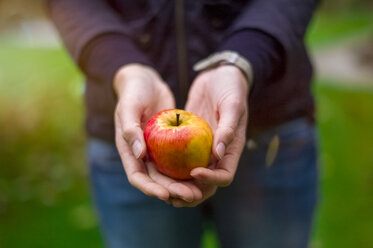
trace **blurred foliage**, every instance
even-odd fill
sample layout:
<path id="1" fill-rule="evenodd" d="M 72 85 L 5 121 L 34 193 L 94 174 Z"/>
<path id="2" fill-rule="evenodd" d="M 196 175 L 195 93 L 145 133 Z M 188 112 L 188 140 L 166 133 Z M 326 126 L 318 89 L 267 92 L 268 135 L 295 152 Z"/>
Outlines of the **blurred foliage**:
<path id="1" fill-rule="evenodd" d="M 0 181 L 0 247 L 67 247 L 63 240 L 68 239 L 72 244 L 68 247 L 101 247 L 101 242 L 98 234 L 97 223 L 87 193 L 87 175 L 85 165 L 82 97 L 83 87 L 82 78 L 68 58 L 64 51 L 60 49 L 50 49 L 18 47 L 3 43 L 0 47 Z"/>
<path id="2" fill-rule="evenodd" d="M 373 134 L 372 130 L 373 124 L 373 86 L 369 88 L 360 88 L 356 86 L 345 86 L 333 84 L 329 82 L 318 82 L 314 87 L 318 111 L 317 116 L 320 142 L 320 152 L 321 190 L 319 210 L 315 231 L 314 247 L 339 247 L 343 248 L 354 247 L 360 247 L 364 248 L 373 247 L 373 238 L 371 234 L 373 223 L 373 170 Z"/>
<path id="3" fill-rule="evenodd" d="M 324 12 L 329 12 L 327 13 L 334 12 L 351 12 L 351 10 L 355 12 L 360 10 L 363 9 L 369 8 L 373 8 L 373 2 L 370 0 L 319 0 L 321 6 Z"/>
<path id="4" fill-rule="evenodd" d="M 315 16 L 311 23 L 311 27 L 307 34 L 307 42 L 312 49 L 316 49 L 322 46 L 332 46 L 333 44 L 352 37 L 365 35 L 368 34 L 373 34 L 373 16 L 372 14 L 373 8 L 369 9 L 360 9 L 356 11 L 341 12 L 339 11 L 319 11 Z"/>
<path id="5" fill-rule="evenodd" d="M 58 198 L 59 193 L 70 189 L 77 178 L 83 176 L 84 171 L 81 165 L 82 147 L 84 140 L 81 134 L 82 111 L 80 95 L 81 79 L 71 64 L 66 61 L 65 55 L 60 51 L 56 51 L 44 49 L 31 49 L 2 46 L 0 52 L 0 80 L 1 84 L 0 97 L 0 125 L 1 129 L 0 140 L 1 164 L 6 165 L 0 167 L 0 175 L 4 180 L 12 178 L 10 187 L 0 181 L 0 191 L 12 200 L 26 201 L 33 198 L 37 198 L 47 205 L 53 205 Z"/>

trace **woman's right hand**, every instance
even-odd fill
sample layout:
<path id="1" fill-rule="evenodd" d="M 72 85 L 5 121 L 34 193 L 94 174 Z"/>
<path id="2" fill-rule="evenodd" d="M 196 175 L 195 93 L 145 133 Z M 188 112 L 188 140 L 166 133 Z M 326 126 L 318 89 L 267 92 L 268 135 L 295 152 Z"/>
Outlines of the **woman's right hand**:
<path id="1" fill-rule="evenodd" d="M 172 93 L 167 85 L 161 78 L 157 72 L 148 66 L 137 64 L 131 64 L 121 67 L 117 72 L 114 79 L 114 88 L 118 98 L 117 106 L 115 112 L 115 139 L 117 148 L 119 152 L 126 175 L 131 185 L 137 188 L 147 195 L 155 197 L 168 202 L 173 198 L 180 198 L 188 202 L 192 202 L 201 198 L 201 191 L 191 183 L 177 181 L 163 175 L 155 169 L 152 163 L 144 161 L 146 153 L 146 146 L 143 134 L 143 130 L 147 122 L 153 115 L 162 110 L 175 108 L 175 102 Z"/>

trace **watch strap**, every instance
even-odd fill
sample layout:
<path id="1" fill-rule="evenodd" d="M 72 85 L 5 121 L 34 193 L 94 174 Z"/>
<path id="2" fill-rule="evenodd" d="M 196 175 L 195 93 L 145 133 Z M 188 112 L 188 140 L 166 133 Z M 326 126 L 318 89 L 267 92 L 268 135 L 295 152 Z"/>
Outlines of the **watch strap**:
<path id="1" fill-rule="evenodd" d="M 206 58 L 201 60 L 194 65 L 193 68 L 194 71 L 200 71 L 213 68 L 219 66 L 217 65 L 225 64 L 229 64 L 234 65 L 240 69 L 243 73 L 249 85 L 250 86 L 253 80 L 253 74 L 252 67 L 249 61 L 248 61 L 243 57 L 236 52 L 232 51 L 221 51 L 223 52 L 218 52 L 213 54 Z"/>

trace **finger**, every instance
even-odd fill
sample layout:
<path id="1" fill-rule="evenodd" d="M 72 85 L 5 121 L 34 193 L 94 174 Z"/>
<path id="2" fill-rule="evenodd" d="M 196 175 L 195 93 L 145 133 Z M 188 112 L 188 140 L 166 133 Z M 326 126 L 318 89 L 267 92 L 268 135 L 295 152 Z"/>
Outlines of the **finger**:
<path id="1" fill-rule="evenodd" d="M 187 187 L 186 186 L 176 182 L 171 182 L 167 187 L 168 191 L 169 189 L 170 195 L 174 198 L 179 198 L 187 202 L 191 202 L 194 200 L 194 196 L 192 190 Z"/>
<path id="2" fill-rule="evenodd" d="M 177 208 L 186 207 L 194 207 L 198 205 L 201 201 L 193 202 L 192 203 L 184 201 L 181 199 L 172 199 L 171 202 L 172 205 Z"/>
<path id="3" fill-rule="evenodd" d="M 214 138 L 213 149 L 213 153 L 215 157 L 221 160 L 223 158 L 227 148 L 234 138 L 237 127 L 240 120 L 244 112 L 244 103 L 239 102 L 234 100 L 235 101 L 221 103 L 218 109 L 219 115 L 219 119 L 218 126 L 215 132 Z"/>
<path id="4" fill-rule="evenodd" d="M 197 183 L 204 193 L 203 198 L 199 199 L 201 200 L 190 202 L 186 202 L 181 199 L 175 199 L 171 198 L 171 204 L 175 207 L 194 207 L 202 203 L 208 199 L 216 193 L 217 187 L 214 186 L 214 187 Z"/>
<path id="5" fill-rule="evenodd" d="M 131 174 L 128 178 L 129 181 L 131 185 L 137 188 L 145 194 L 149 196 L 155 197 L 160 199 L 164 201 L 166 201 L 169 199 L 170 195 L 167 189 L 164 187 L 153 181 L 149 176 L 144 173 L 138 172 L 136 172 Z"/>
<path id="6" fill-rule="evenodd" d="M 132 152 L 136 159 L 143 158 L 146 152 L 146 145 L 144 140 L 143 131 L 141 128 L 141 119 L 142 111 L 139 106 L 130 106 L 130 103 L 126 102 L 121 104 L 118 108 L 117 112 L 116 117 L 121 129 L 122 137 L 127 143 L 131 148 Z"/>
<path id="7" fill-rule="evenodd" d="M 244 115 L 241 119 L 239 125 L 237 129 L 236 136 L 229 146 L 223 159 L 217 162 L 216 167 L 212 166 L 208 168 L 196 168 L 191 171 L 191 176 L 196 179 L 203 183 L 212 185 L 223 186 L 227 186 L 231 184 L 234 178 L 242 151 L 245 143 L 246 120 Z"/>
<path id="8" fill-rule="evenodd" d="M 162 174 L 156 169 L 154 164 L 150 162 L 146 162 L 149 174 L 150 177 L 156 182 L 162 185 L 166 188 L 167 188 L 170 193 L 171 197 L 178 198 L 182 199 L 187 202 L 191 202 L 196 200 L 200 200 L 202 197 L 202 193 L 197 186 L 196 186 L 189 182 L 185 181 L 177 181 L 167 176 Z"/>
<path id="9" fill-rule="evenodd" d="M 116 140 L 117 148 L 121 158 L 124 169 L 130 184 L 141 191 L 147 195 L 151 196 L 156 197 L 162 200 L 167 200 L 169 197 L 169 193 L 167 189 L 161 185 L 158 184 L 151 179 L 148 175 L 144 164 L 142 160 L 139 160 L 135 158 L 128 144 L 122 138 L 121 132 L 120 128 L 116 128 Z"/>
<path id="10" fill-rule="evenodd" d="M 150 162 L 146 162 L 146 163 L 148 170 L 149 176 L 155 181 L 167 188 L 172 198 L 173 197 L 177 197 L 189 202 L 193 201 L 194 199 L 193 193 L 191 189 L 179 183 L 173 179 L 164 175 L 157 171 L 154 164 Z"/>
<path id="11" fill-rule="evenodd" d="M 194 199 L 193 201 L 198 201 L 202 199 L 203 198 L 203 194 L 200 188 L 192 181 L 186 181 L 182 183 L 187 186 L 191 189 L 193 193 Z"/>
<path id="12" fill-rule="evenodd" d="M 205 168 L 199 167 L 201 168 L 195 168 L 195 169 L 191 171 L 191 176 L 196 179 L 200 181 L 202 183 L 210 185 L 222 186 L 223 187 L 228 186 L 232 183 L 234 176 L 234 172 L 236 171 L 231 171 L 228 169 L 224 168 L 214 169 Z"/>

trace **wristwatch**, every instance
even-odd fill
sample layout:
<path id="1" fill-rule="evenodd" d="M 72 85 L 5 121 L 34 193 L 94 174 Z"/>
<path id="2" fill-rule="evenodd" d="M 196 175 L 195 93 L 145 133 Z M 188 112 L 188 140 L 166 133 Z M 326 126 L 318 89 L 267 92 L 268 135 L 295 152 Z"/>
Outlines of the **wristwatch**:
<path id="1" fill-rule="evenodd" d="M 243 73 L 244 74 L 249 85 L 250 87 L 253 79 L 253 74 L 252 67 L 249 61 L 247 61 L 244 57 L 240 56 L 237 52 L 231 51 L 222 51 L 213 54 L 206 58 L 198 62 L 193 66 L 193 70 L 198 72 L 204 70 L 216 67 L 219 65 L 224 64 L 229 64 L 234 65 L 240 69 Z"/>

